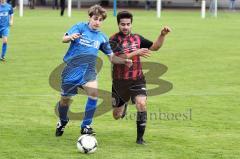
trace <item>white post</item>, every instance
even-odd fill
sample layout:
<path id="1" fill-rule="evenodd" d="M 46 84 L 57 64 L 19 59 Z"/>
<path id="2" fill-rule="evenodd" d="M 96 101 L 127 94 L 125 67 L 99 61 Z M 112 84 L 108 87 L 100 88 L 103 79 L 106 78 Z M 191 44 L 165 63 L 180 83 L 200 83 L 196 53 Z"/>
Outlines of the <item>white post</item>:
<path id="1" fill-rule="evenodd" d="M 78 0 L 77 4 L 77 8 L 80 9 L 81 7 L 81 0 Z"/>
<path id="2" fill-rule="evenodd" d="M 157 0 L 157 17 L 160 18 L 161 16 L 161 8 L 162 8 L 161 4 L 162 4 L 161 0 Z"/>
<path id="3" fill-rule="evenodd" d="M 23 0 L 19 0 L 19 16 L 22 17 L 23 17 Z"/>
<path id="4" fill-rule="evenodd" d="M 204 20 L 205 17 L 206 11 L 206 1 L 204 0 L 202 0 L 201 9 L 201 16 Z"/>
<path id="5" fill-rule="evenodd" d="M 68 0 L 68 17 L 71 17 L 71 14 L 72 10 L 71 12 L 72 8 L 72 0 Z"/>
<path id="6" fill-rule="evenodd" d="M 214 3 L 214 16 L 217 17 L 217 12 L 218 4 L 217 0 L 215 0 Z"/>

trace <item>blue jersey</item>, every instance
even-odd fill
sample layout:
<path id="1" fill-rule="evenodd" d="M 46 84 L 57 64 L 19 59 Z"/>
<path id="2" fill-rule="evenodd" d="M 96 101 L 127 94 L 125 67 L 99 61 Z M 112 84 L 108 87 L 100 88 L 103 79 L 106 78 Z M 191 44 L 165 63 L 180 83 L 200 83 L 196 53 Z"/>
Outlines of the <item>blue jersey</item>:
<path id="1" fill-rule="evenodd" d="M 13 13 L 13 9 L 11 5 L 7 3 L 3 3 L 5 4 L 0 4 L 0 29 L 1 31 L 4 27 L 5 28 L 9 27 L 10 15 L 11 17 Z"/>
<path id="2" fill-rule="evenodd" d="M 74 57 L 81 56 L 90 55 L 88 56 L 94 57 L 96 58 L 98 54 L 98 50 L 100 50 L 106 54 L 108 54 L 107 55 L 112 53 L 111 47 L 108 39 L 103 33 L 98 30 L 94 30 L 89 27 L 88 23 L 79 23 L 75 25 L 67 31 L 66 35 L 71 35 L 75 33 L 79 33 L 80 34 L 80 38 L 76 39 L 73 42 L 72 40 L 69 48 L 63 60 L 68 63 L 68 61 L 72 60 Z"/>
<path id="3" fill-rule="evenodd" d="M 77 90 L 79 86 L 82 86 L 88 82 L 96 80 L 96 60 L 99 50 L 108 55 L 112 53 L 111 47 L 108 39 L 103 33 L 97 30 L 92 30 L 87 23 L 78 23 L 71 28 L 65 35 L 71 35 L 75 33 L 79 33 L 81 37 L 72 41 L 68 50 L 63 60 L 67 63 L 62 73 L 62 81 L 61 85 L 62 91 L 62 96 L 72 96 L 77 94 Z"/>

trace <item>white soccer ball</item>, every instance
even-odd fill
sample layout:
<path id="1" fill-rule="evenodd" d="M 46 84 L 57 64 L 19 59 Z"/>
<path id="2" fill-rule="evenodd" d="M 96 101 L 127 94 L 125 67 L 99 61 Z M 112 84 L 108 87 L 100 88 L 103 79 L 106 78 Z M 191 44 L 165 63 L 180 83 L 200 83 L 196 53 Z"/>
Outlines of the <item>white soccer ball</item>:
<path id="1" fill-rule="evenodd" d="M 91 135 L 86 134 L 84 135 L 83 135 L 78 138 L 77 145 L 78 150 L 82 153 L 94 153 L 97 149 L 97 141 L 95 137 Z"/>

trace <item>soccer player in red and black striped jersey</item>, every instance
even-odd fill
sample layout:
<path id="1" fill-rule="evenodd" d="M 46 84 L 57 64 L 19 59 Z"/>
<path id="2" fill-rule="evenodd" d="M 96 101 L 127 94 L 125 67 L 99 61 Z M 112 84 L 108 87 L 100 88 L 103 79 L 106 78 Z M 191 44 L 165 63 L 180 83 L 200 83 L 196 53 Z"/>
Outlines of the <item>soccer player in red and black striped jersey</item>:
<path id="1" fill-rule="evenodd" d="M 119 30 L 119 32 L 110 37 L 110 41 L 112 49 L 115 55 L 124 58 L 128 59 L 132 59 L 133 64 L 130 68 L 120 64 L 114 64 L 113 67 L 112 78 L 113 76 L 112 91 L 113 116 L 116 120 L 125 116 L 128 101 L 131 99 L 132 103 L 136 104 L 137 112 L 137 122 L 136 120 L 137 128 L 137 137 L 136 144 L 145 144 L 143 137 L 145 130 L 147 118 L 147 112 L 146 105 L 147 97 L 146 86 L 146 82 L 142 70 L 141 57 L 149 57 L 152 51 L 156 51 L 160 49 L 164 41 L 166 35 L 170 32 L 170 28 L 166 26 L 161 30 L 160 34 L 157 39 L 153 42 L 149 40 L 138 34 L 131 33 L 132 24 L 133 20 L 133 16 L 130 12 L 126 11 L 122 11 L 117 14 L 117 19 Z"/>

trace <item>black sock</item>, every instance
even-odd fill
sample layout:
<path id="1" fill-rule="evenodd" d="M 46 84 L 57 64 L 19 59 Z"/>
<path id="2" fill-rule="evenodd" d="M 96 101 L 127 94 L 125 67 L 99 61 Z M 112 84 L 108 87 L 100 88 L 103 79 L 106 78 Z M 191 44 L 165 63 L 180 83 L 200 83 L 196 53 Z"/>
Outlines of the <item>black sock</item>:
<path id="1" fill-rule="evenodd" d="M 137 112 L 137 122 L 136 120 L 137 128 L 137 140 L 142 139 L 144 134 L 146 125 L 147 117 L 147 112 L 145 111 L 143 112 Z"/>
<path id="2" fill-rule="evenodd" d="M 69 108 L 69 106 L 64 106 L 60 105 L 60 102 L 57 103 L 58 107 L 59 117 L 62 123 L 64 123 L 68 122 L 68 118 L 67 115 Z"/>

